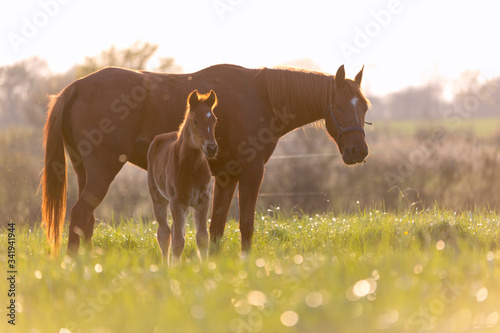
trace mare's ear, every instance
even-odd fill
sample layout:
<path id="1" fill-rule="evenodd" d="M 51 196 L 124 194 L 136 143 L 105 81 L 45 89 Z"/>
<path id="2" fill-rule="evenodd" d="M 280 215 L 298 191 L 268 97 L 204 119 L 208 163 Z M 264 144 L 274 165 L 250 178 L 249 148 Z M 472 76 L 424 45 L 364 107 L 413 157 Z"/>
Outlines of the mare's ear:
<path id="1" fill-rule="evenodd" d="M 355 77 L 355 82 L 359 84 L 360 85 L 361 85 L 363 73 L 364 68 L 364 64 L 362 68 L 360 71 Z"/>
<path id="2" fill-rule="evenodd" d="M 198 90 L 193 90 L 195 91 L 191 92 L 188 98 L 188 102 L 191 107 L 195 107 L 199 102 Z"/>
<path id="3" fill-rule="evenodd" d="M 335 84 L 340 88 L 342 88 L 345 82 L 345 72 L 344 65 L 343 65 L 339 67 L 335 76 Z"/>
<path id="4" fill-rule="evenodd" d="M 206 103 L 212 107 L 212 108 L 216 106 L 217 102 L 217 97 L 214 91 L 212 90 L 211 89 L 209 97 L 206 99 Z"/>

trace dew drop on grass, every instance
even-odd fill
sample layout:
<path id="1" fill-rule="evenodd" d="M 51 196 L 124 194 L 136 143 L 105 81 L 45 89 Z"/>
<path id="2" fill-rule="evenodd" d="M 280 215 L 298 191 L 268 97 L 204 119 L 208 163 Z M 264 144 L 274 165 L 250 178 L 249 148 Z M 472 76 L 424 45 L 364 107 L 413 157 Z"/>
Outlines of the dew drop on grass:
<path id="1" fill-rule="evenodd" d="M 255 263 L 257 267 L 261 267 L 260 268 L 265 266 L 265 259 L 263 258 L 259 258 L 257 259 L 256 259 Z"/>
<path id="2" fill-rule="evenodd" d="M 299 255 L 295 255 L 293 259 L 294 263 L 298 265 L 302 263 L 303 261 L 303 256 Z"/>
<path id="3" fill-rule="evenodd" d="M 392 309 L 381 315 L 377 318 L 377 328 L 381 330 L 388 329 L 392 325 L 397 322 L 399 318 L 399 314 L 397 310 L 393 309 Z"/>
<path id="4" fill-rule="evenodd" d="M 352 317 L 354 318 L 358 317 L 362 314 L 363 310 L 363 308 L 361 304 L 357 302 L 355 303 L 354 303 L 352 311 Z"/>
<path id="5" fill-rule="evenodd" d="M 103 267 L 102 265 L 98 263 L 99 264 L 96 264 L 94 268 L 97 273 L 101 273 L 103 271 Z"/>
<path id="6" fill-rule="evenodd" d="M 486 319 L 486 327 L 489 328 L 494 326 L 498 323 L 499 319 L 499 315 L 496 311 L 489 314 Z"/>
<path id="7" fill-rule="evenodd" d="M 34 274 L 37 279 L 41 279 L 43 278 L 43 274 L 40 272 L 42 271 L 36 270 Z"/>
<path id="8" fill-rule="evenodd" d="M 244 279 L 246 279 L 248 275 L 248 272 L 244 270 L 240 270 L 238 274 L 238 277 L 243 280 Z"/>
<path id="9" fill-rule="evenodd" d="M 368 295 L 374 293 L 377 287 L 377 283 L 373 278 L 369 278 L 367 279 L 358 281 L 353 287 L 352 290 L 353 294 L 357 297 L 360 298 Z"/>
<path id="10" fill-rule="evenodd" d="M 233 303 L 233 305 L 235 309 L 236 312 L 241 315 L 246 315 L 251 312 L 252 308 L 252 306 L 246 301 L 248 300 L 235 300 Z"/>
<path id="11" fill-rule="evenodd" d="M 251 290 L 247 295 L 247 300 L 249 304 L 256 306 L 263 306 L 267 300 L 267 299 L 266 295 L 262 292 L 258 290 Z"/>
<path id="12" fill-rule="evenodd" d="M 436 245 L 436 249 L 440 251 L 444 249 L 445 247 L 445 242 L 442 240 L 438 240 L 440 241 L 437 241 Z"/>
<path id="13" fill-rule="evenodd" d="M 482 302 L 487 299 L 488 295 L 488 291 L 486 287 L 483 287 L 479 289 L 476 294 L 476 299 L 478 302 Z"/>
<path id="14" fill-rule="evenodd" d="M 305 301 L 308 306 L 312 308 L 315 308 L 320 306 L 323 302 L 323 297 L 321 293 L 316 291 L 314 292 L 310 292 L 310 293 L 306 295 Z"/>
<path id="15" fill-rule="evenodd" d="M 280 317 L 281 323 L 286 326 L 290 327 L 296 325 L 298 321 L 299 317 L 297 313 L 294 311 L 288 310 L 290 311 L 285 311 Z"/>
<path id="16" fill-rule="evenodd" d="M 193 305 L 191 308 L 191 315 L 196 319 L 203 319 L 205 316 L 205 312 L 204 308 L 200 305 Z"/>

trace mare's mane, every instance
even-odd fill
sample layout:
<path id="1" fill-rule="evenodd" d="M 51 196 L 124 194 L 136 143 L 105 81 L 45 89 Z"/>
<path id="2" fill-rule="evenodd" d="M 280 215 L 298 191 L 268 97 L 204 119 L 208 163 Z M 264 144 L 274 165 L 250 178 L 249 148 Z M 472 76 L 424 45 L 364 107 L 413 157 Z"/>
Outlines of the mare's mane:
<path id="1" fill-rule="evenodd" d="M 328 94 L 329 88 L 333 86 L 333 76 L 322 73 L 292 68 L 278 68 L 274 69 L 264 68 L 262 70 L 264 75 L 267 94 L 273 108 L 273 112 L 279 112 L 285 108 L 290 112 L 294 114 L 307 113 L 316 113 L 320 110 L 326 110 L 328 102 Z"/>
<path id="2" fill-rule="evenodd" d="M 295 114 L 306 113 L 314 113 L 321 112 L 318 117 L 323 118 L 331 98 L 330 94 L 333 88 L 335 76 L 319 72 L 293 68 L 274 68 L 276 69 L 263 68 L 260 72 L 264 74 L 265 87 L 274 112 L 281 110 L 286 107 L 290 111 Z M 356 97 L 364 101 L 370 108 L 370 103 L 363 93 L 358 84 L 348 79 L 345 81 L 347 89 Z"/>

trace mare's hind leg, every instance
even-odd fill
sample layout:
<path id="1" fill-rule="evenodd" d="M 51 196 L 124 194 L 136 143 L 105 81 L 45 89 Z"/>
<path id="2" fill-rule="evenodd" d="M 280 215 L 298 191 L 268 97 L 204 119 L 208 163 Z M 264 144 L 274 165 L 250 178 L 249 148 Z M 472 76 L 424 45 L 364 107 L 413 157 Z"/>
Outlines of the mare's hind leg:
<path id="1" fill-rule="evenodd" d="M 177 199 L 172 199 L 170 203 L 170 208 L 172 215 L 173 222 L 172 225 L 172 243 L 173 265 L 181 263 L 181 256 L 184 248 L 185 242 L 185 219 L 187 210 L 187 206 L 181 203 Z"/>
<path id="2" fill-rule="evenodd" d="M 86 183 L 86 173 L 81 157 L 77 158 L 77 157 L 71 154 L 70 156 L 71 160 L 75 173 L 77 177 L 78 187 L 78 198 L 80 198 Z M 84 246 L 90 251 L 92 247 L 91 239 L 93 234 L 95 221 L 94 214 L 92 214 L 84 230 L 83 229 L 83 234 Z"/>
<path id="3" fill-rule="evenodd" d="M 209 196 L 208 196 L 202 200 L 200 204 L 195 211 L 196 235 L 196 240 L 198 251 L 198 255 L 201 261 L 206 261 L 208 257 L 208 245 L 209 239 L 207 228 L 207 217 L 209 202 Z"/>
<path id="4" fill-rule="evenodd" d="M 123 164 L 118 162 L 114 165 L 108 162 L 105 166 L 93 165 L 87 168 L 86 181 L 77 201 L 71 210 L 70 217 L 69 235 L 68 242 L 68 254 L 75 254 L 78 250 L 80 243 L 80 238 L 84 238 L 89 243 L 93 232 L 93 227 L 94 219 L 93 214 L 95 209 L 102 201 L 108 190 L 111 183 Z"/>

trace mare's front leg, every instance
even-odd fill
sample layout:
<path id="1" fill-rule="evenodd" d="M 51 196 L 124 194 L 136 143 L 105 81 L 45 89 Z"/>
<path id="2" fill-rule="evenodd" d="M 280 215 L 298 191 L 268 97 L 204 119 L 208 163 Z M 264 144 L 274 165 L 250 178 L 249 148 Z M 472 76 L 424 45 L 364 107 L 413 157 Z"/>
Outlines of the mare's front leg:
<path id="1" fill-rule="evenodd" d="M 188 207 L 188 206 L 176 198 L 173 198 L 170 202 L 170 208 L 172 215 L 173 222 L 172 225 L 172 238 L 171 245 L 173 257 L 172 263 L 175 265 L 180 264 L 181 260 L 181 256 L 184 248 L 185 242 L 185 219 Z"/>
<path id="2" fill-rule="evenodd" d="M 240 216 L 239 227 L 241 234 L 241 248 L 243 253 L 245 254 L 249 252 L 251 248 L 252 239 L 254 228 L 255 209 L 258 195 L 263 178 L 264 170 L 264 163 L 254 163 L 243 170 L 239 177 L 239 193 L 238 197 Z"/>
<path id="3" fill-rule="evenodd" d="M 198 251 L 198 256 L 202 262 L 207 260 L 208 256 L 208 246 L 209 238 L 207 228 L 207 215 L 208 213 L 210 194 L 207 192 L 200 194 L 202 197 L 196 208 L 195 213 L 196 235 L 196 240 Z"/>
<path id="4" fill-rule="evenodd" d="M 210 237 L 211 241 L 210 248 L 210 253 L 215 254 L 219 251 L 219 244 L 223 235 L 230 206 L 238 180 L 237 178 L 233 177 L 227 179 L 224 177 L 216 177 L 213 192 L 213 201 L 210 228 Z"/>

